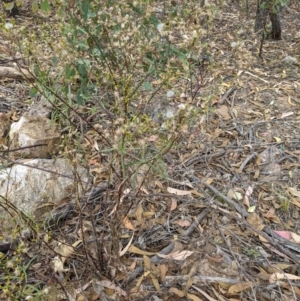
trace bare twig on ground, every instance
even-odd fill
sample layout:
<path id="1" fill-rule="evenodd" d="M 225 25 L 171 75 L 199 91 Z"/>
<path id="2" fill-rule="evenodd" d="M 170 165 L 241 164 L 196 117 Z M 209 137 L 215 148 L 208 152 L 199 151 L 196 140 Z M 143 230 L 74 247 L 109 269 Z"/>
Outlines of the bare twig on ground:
<path id="1" fill-rule="evenodd" d="M 222 104 L 227 100 L 231 93 L 232 94 L 237 88 L 236 86 L 232 86 L 229 90 L 228 89 L 224 95 L 223 95 L 221 100 L 220 103 L 221 104 Z"/>

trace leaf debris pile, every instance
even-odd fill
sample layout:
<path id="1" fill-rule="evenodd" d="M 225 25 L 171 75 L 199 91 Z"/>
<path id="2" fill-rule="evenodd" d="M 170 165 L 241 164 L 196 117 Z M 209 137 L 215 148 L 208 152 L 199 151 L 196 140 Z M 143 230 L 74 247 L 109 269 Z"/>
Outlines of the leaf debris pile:
<path id="1" fill-rule="evenodd" d="M 5 258 L 8 268 L 0 272 L 2 284 L 5 273 L 10 272 L 9 265 L 18 251 L 24 263 L 28 265 L 24 282 L 36 285 L 40 289 L 45 300 L 157 300 L 181 299 L 189 300 L 300 300 L 299 278 L 300 240 L 298 226 L 300 201 L 299 174 L 299 83 L 298 64 L 285 56 L 297 57 L 297 4 L 292 3 L 288 14 L 283 15 L 284 40 L 277 42 L 267 40 L 264 45 L 264 61 L 257 59 L 260 36 L 253 33 L 254 14 L 247 21 L 242 6 L 228 2 L 219 11 L 211 6 L 198 15 L 196 10 L 183 22 L 167 28 L 171 44 L 182 50 L 186 44 L 194 44 L 193 55 L 189 58 L 190 70 L 194 74 L 187 85 L 184 73 L 173 74 L 174 78 L 169 79 L 169 87 L 163 87 L 148 104 L 136 97 L 131 107 L 109 105 L 105 108 L 96 108 L 95 114 L 91 114 L 95 99 L 75 107 L 68 117 L 73 124 L 80 124 L 84 139 L 65 145 L 63 150 L 75 161 L 85 159 L 94 178 L 94 188 L 83 197 L 72 200 L 63 200 L 61 206 L 36 223 L 41 227 L 34 240 L 23 235 Z M 193 108 L 179 129 L 160 113 L 163 109 L 175 119 L 181 115 L 172 115 L 181 104 Z M 123 108 L 129 115 L 134 113 L 134 106 L 145 105 L 140 123 L 132 123 L 124 130 L 125 117 L 114 119 Z M 152 73 L 140 94 L 146 98 L 150 90 L 160 84 Z M 106 100 L 117 99 L 124 104 L 121 93 L 106 92 Z M 197 44 L 190 33 L 200 27 L 203 40 Z M 119 143 L 127 130 L 132 132 L 132 138 L 125 147 Z M 140 80 L 139 76 L 129 79 L 117 78 L 130 89 L 133 82 Z M 72 131 L 62 122 L 63 129 L 72 140 L 78 133 L 78 129 Z M 158 5 L 156 9 L 157 18 L 162 18 L 166 11 Z M 103 147 L 119 148 L 117 152 L 101 152 Z M 154 128 L 151 136 L 141 125 Z M 133 165 L 131 160 L 141 156 L 142 151 L 145 155 Z M 81 154 L 73 156 L 72 146 Z M 124 166 L 117 166 L 116 162 L 122 162 Z M 164 125 L 169 132 L 164 133 Z M 127 45 L 114 45 L 121 48 Z"/>

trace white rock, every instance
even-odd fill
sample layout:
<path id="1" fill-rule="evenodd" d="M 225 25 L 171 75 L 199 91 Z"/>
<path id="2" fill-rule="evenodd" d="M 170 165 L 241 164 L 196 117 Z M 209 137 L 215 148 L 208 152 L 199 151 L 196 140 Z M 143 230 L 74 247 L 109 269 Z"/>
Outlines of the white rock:
<path id="1" fill-rule="evenodd" d="M 50 202 L 57 203 L 69 196 L 74 192 L 74 176 L 76 173 L 81 181 L 79 188 L 87 188 L 89 180 L 88 172 L 85 168 L 78 166 L 75 172 L 74 168 L 67 159 L 60 158 L 56 159 L 44 159 L 22 160 L 22 165 L 17 165 L 17 164 L 10 168 L 0 170 L 0 196 L 2 196 L 21 210 L 27 213 L 32 213 L 44 202 Z"/>
<path id="2" fill-rule="evenodd" d="M 285 63 L 290 65 L 293 64 L 298 64 L 298 62 L 296 58 L 291 56 L 286 56 L 285 58 L 280 61 L 283 63 Z"/>
<path id="3" fill-rule="evenodd" d="M 41 116 L 31 116 L 28 114 L 24 114 L 19 121 L 12 124 L 10 130 L 9 134 L 11 145 L 11 149 L 26 148 L 16 152 L 11 153 L 12 155 L 25 158 L 47 158 L 57 152 L 57 149 L 60 138 L 60 134 L 56 126 L 52 124 L 50 120 L 45 117 Z M 43 144 L 45 146 L 31 147 L 36 145 L 40 145 Z"/>

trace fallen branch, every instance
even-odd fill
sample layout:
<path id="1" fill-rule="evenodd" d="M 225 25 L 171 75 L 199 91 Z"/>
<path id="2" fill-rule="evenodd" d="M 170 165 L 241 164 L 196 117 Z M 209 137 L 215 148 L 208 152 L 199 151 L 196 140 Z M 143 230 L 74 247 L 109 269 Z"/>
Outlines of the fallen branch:
<path id="1" fill-rule="evenodd" d="M 21 79 L 32 80 L 33 78 L 27 70 L 22 68 L 21 70 L 11 67 L 5 67 L 1 66 L 0 69 L 0 78 L 8 78 Z"/>
<path id="2" fill-rule="evenodd" d="M 233 86 L 227 91 L 226 92 L 223 96 L 220 102 L 220 104 L 222 104 L 228 99 L 229 95 L 233 93 L 237 88 L 236 86 Z"/>
<path id="3" fill-rule="evenodd" d="M 249 215 L 249 214 L 245 209 L 229 198 L 217 190 L 217 189 L 198 178 L 192 175 L 192 176 L 187 177 L 192 181 L 192 184 L 195 184 L 200 183 L 207 187 L 208 188 L 216 195 L 221 198 L 225 201 L 230 205 L 234 207 L 240 215 L 244 217 L 248 217 Z"/>

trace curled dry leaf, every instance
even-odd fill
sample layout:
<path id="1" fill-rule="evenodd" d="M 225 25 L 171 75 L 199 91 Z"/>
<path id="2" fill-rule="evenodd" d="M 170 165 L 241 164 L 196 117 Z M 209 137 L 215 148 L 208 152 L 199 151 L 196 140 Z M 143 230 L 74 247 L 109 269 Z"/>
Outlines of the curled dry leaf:
<path id="1" fill-rule="evenodd" d="M 119 256 L 122 257 L 125 253 L 126 255 L 126 253 L 128 250 L 132 242 L 134 235 L 134 233 L 133 233 L 131 238 L 127 245 L 126 246 L 121 252 L 120 250 Z"/>
<path id="2" fill-rule="evenodd" d="M 135 228 L 127 216 L 126 215 L 123 219 L 124 226 L 128 229 L 134 231 L 135 229 Z"/>
<path id="3" fill-rule="evenodd" d="M 286 113 L 282 113 L 281 117 L 282 119 L 286 117 L 290 116 L 294 114 L 294 112 L 284 112 Z"/>
<path id="4" fill-rule="evenodd" d="M 292 239 L 295 243 L 300 244 L 300 236 L 297 234 L 293 232 L 290 232 Z"/>
<path id="5" fill-rule="evenodd" d="M 61 243 L 54 249 L 56 253 L 58 253 L 61 257 L 62 255 L 62 262 L 63 262 L 69 257 L 73 254 L 74 250 L 73 246 L 68 245 Z M 78 241 L 81 242 L 81 240 Z"/>
<path id="6" fill-rule="evenodd" d="M 169 292 L 174 294 L 179 297 L 184 297 L 185 295 L 185 293 L 181 290 L 178 289 L 174 287 L 171 287 L 169 290 Z"/>
<path id="7" fill-rule="evenodd" d="M 164 281 L 165 280 L 165 276 L 166 276 L 168 270 L 168 266 L 166 264 L 162 264 L 159 266 L 160 270 L 160 275 L 161 281 Z"/>
<path id="8" fill-rule="evenodd" d="M 187 293 L 187 297 L 189 300 L 196 301 L 202 301 L 200 298 L 193 294 Z"/>
<path id="9" fill-rule="evenodd" d="M 294 274 L 282 273 L 274 273 L 270 276 L 269 281 L 270 283 L 274 283 L 279 280 L 300 280 L 300 276 L 292 275 Z"/>
<path id="10" fill-rule="evenodd" d="M 183 196 L 186 195 L 191 195 L 192 192 L 191 191 L 181 190 L 176 189 L 171 187 L 167 187 L 167 191 L 172 194 Z"/>
<path id="11" fill-rule="evenodd" d="M 137 208 L 134 214 L 136 218 L 136 219 L 140 225 L 143 221 L 143 214 L 144 212 L 142 204 L 140 203 L 137 207 Z"/>
<path id="12" fill-rule="evenodd" d="M 288 187 L 287 189 L 292 195 L 300 198 L 300 191 L 299 191 L 296 189 L 292 187 Z"/>
<path id="13" fill-rule="evenodd" d="M 243 282 L 236 284 L 232 286 L 228 289 L 228 294 L 232 295 L 238 293 L 239 293 L 250 288 L 254 285 L 254 283 L 250 281 L 246 282 Z"/>
<path id="14" fill-rule="evenodd" d="M 55 272 L 66 272 L 70 270 L 68 268 L 64 268 L 63 265 L 64 264 L 62 260 L 57 256 L 52 259 L 53 267 Z"/>
<path id="15" fill-rule="evenodd" d="M 188 227 L 192 224 L 187 220 L 177 220 L 175 221 L 174 222 L 174 223 L 182 227 Z"/>
<path id="16" fill-rule="evenodd" d="M 188 257 L 194 253 L 193 251 L 176 251 L 176 252 L 165 255 L 163 254 L 157 253 L 158 256 L 162 258 L 178 260 L 182 260 Z"/>
<path id="17" fill-rule="evenodd" d="M 172 201 L 170 211 L 172 211 L 176 209 L 177 207 L 177 200 L 172 198 Z"/>
<path id="18" fill-rule="evenodd" d="M 136 254 L 143 255 L 148 255 L 150 256 L 156 254 L 154 253 L 145 251 L 138 248 L 132 245 L 131 245 L 128 250 L 129 251 Z"/>

